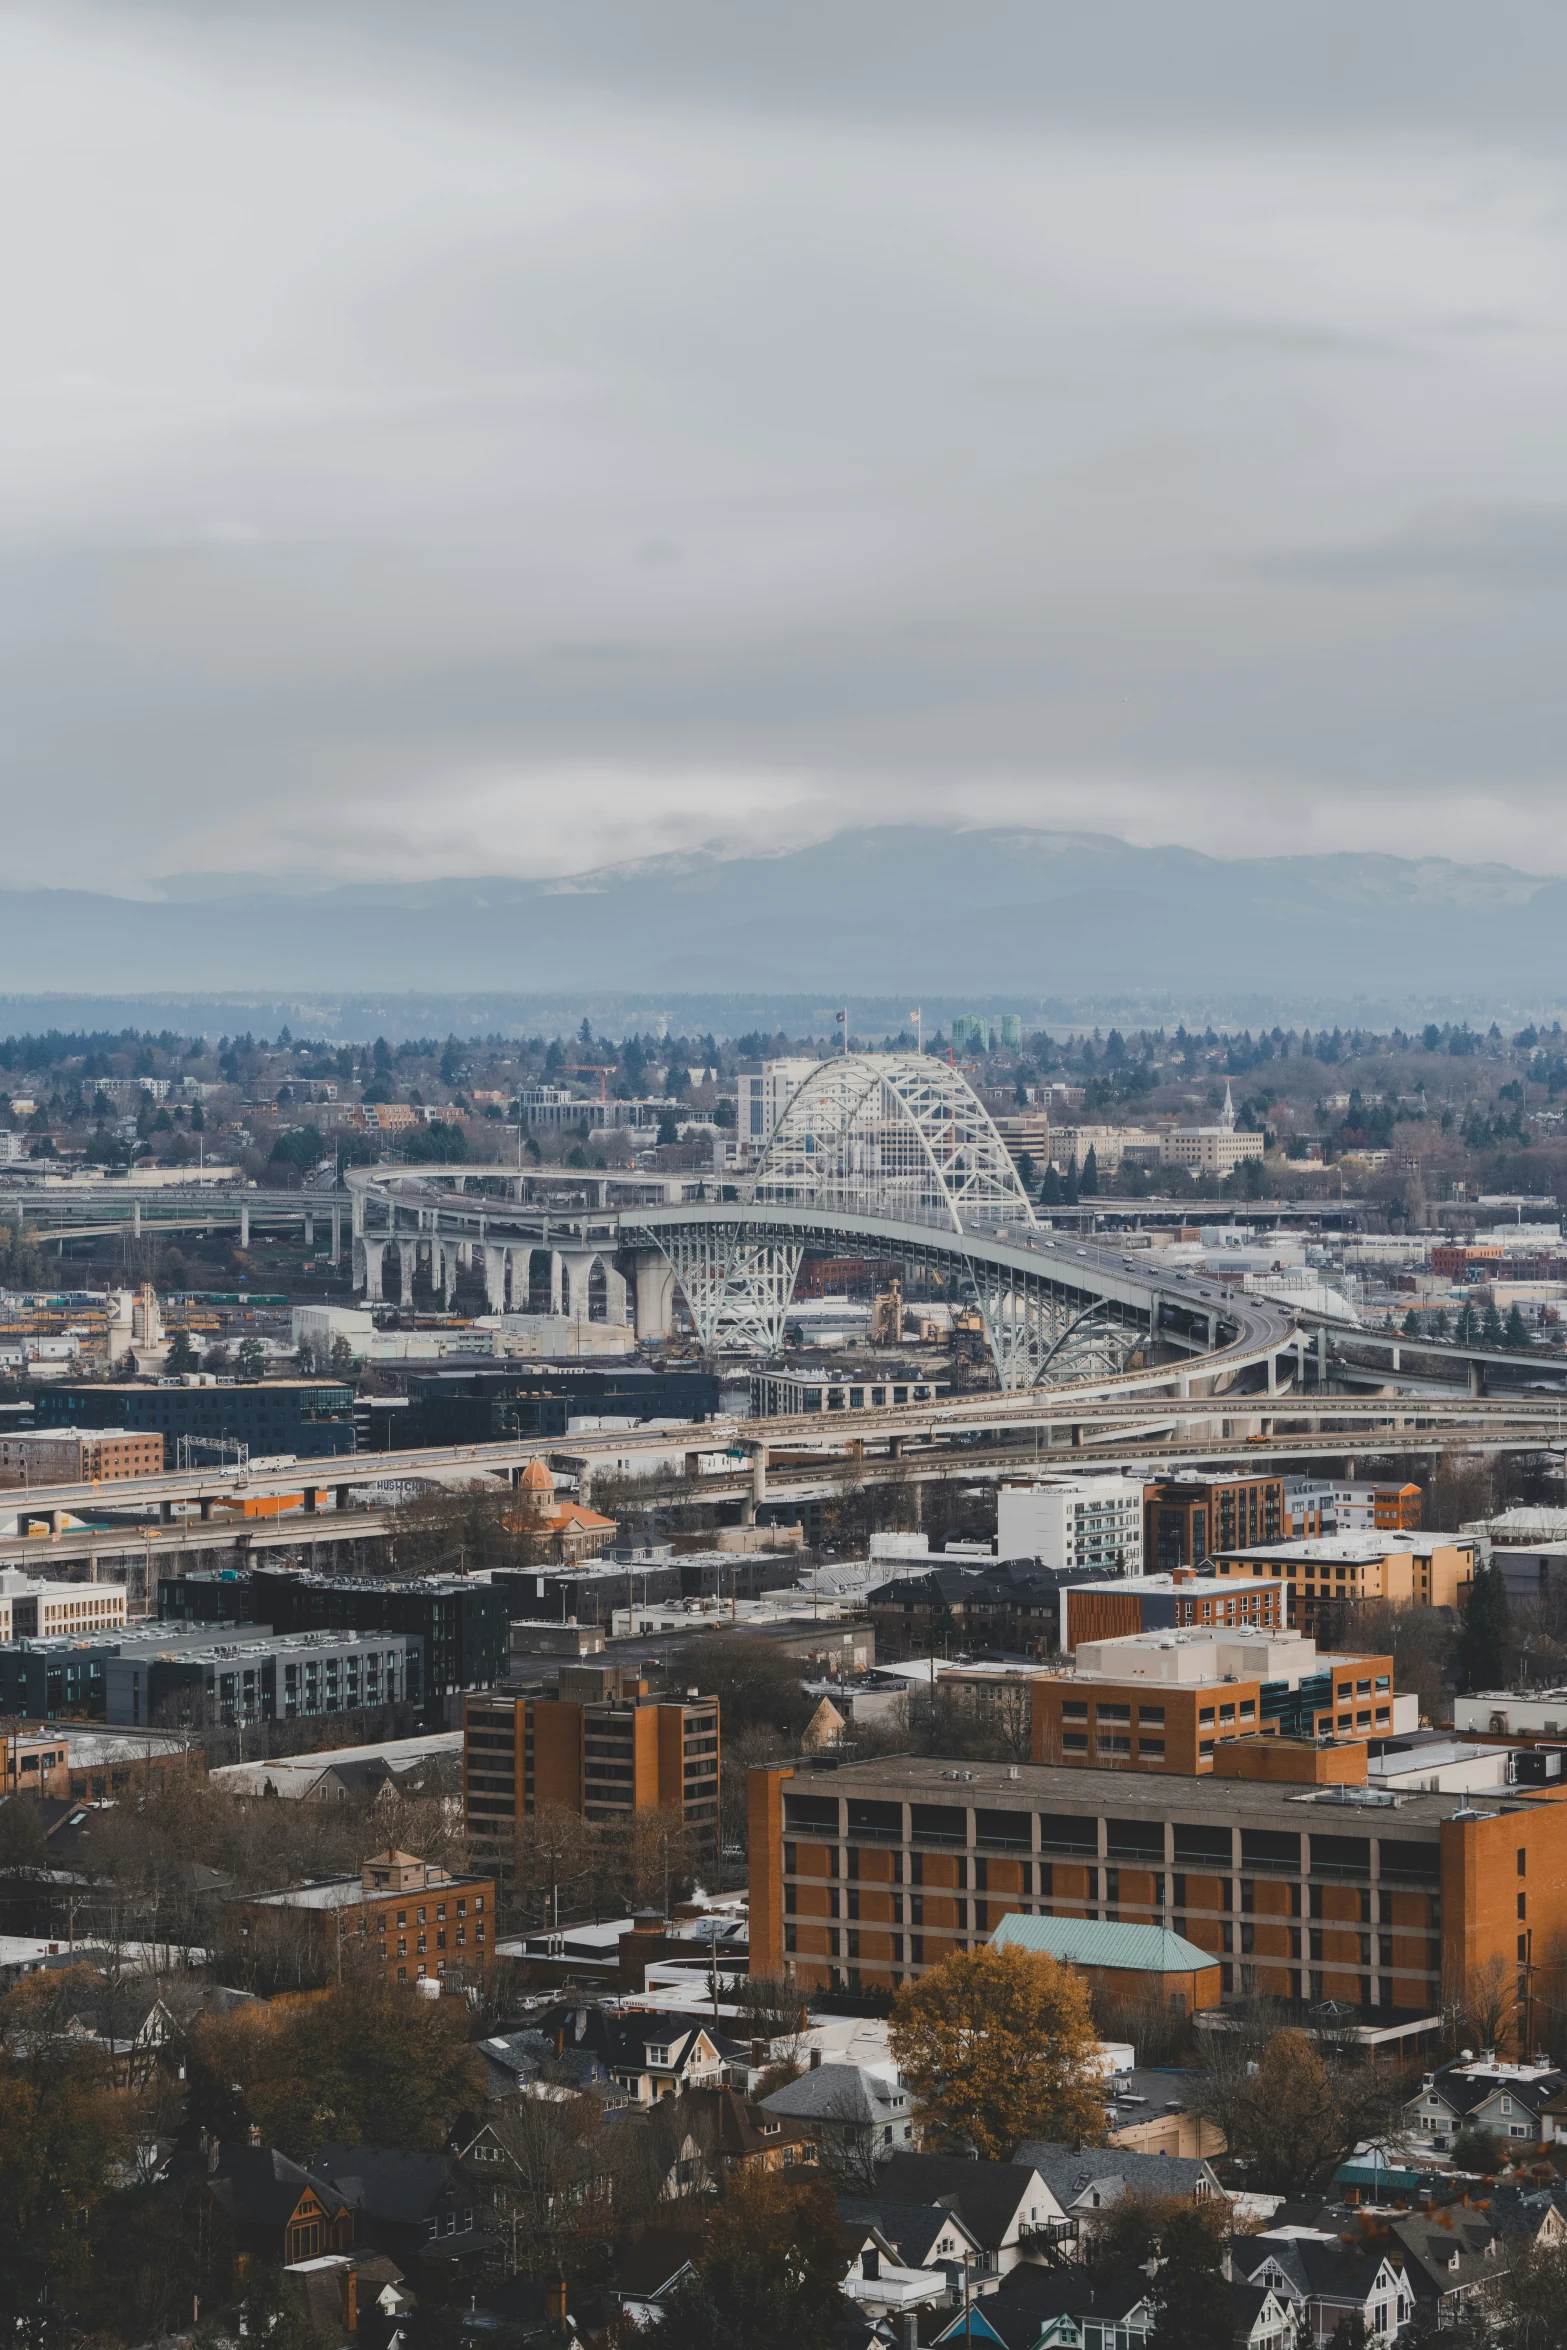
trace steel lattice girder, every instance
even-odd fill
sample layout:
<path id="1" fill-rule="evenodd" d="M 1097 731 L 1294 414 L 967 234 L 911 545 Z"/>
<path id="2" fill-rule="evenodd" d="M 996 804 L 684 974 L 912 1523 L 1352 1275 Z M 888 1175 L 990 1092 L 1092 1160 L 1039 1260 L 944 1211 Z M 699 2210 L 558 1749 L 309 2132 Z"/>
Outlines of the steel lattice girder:
<path id="1" fill-rule="evenodd" d="M 1116 1324 L 1102 1301 L 1076 1307 L 1052 1285 L 1023 1278 L 971 1257 L 967 1266 L 1000 1384 L 1004 1391 L 1016 1392 L 1093 1370 L 1118 1371 L 1144 1334 Z"/>
<path id="2" fill-rule="evenodd" d="M 688 1226 L 654 1236 L 687 1301 L 700 1344 L 710 1354 L 723 1345 L 741 1351 L 774 1355 L 782 1351 L 785 1322 L 804 1250 L 802 1243 L 750 1237 L 732 1225 Z"/>
<path id="3" fill-rule="evenodd" d="M 830 1059 L 812 1072 L 792 1096 L 767 1147 L 751 1188 L 754 1201 L 835 1207 L 952 1229 L 1036 1222 L 1011 1158 L 990 1116 L 960 1072 L 933 1058 L 910 1055 L 853 1055 Z"/>

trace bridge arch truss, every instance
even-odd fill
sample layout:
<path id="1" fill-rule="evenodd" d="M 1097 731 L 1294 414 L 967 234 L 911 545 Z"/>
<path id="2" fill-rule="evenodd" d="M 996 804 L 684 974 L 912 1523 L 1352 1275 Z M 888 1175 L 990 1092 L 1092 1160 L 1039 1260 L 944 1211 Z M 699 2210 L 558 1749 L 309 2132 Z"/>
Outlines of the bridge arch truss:
<path id="1" fill-rule="evenodd" d="M 953 1232 L 1036 1223 L 1031 1205 L 994 1122 L 960 1072 L 933 1057 L 908 1055 L 848 1055 L 827 1060 L 810 1073 L 789 1101 L 754 1176 L 750 1196 L 758 1204 L 880 1215 L 901 1223 L 934 1225 Z"/>

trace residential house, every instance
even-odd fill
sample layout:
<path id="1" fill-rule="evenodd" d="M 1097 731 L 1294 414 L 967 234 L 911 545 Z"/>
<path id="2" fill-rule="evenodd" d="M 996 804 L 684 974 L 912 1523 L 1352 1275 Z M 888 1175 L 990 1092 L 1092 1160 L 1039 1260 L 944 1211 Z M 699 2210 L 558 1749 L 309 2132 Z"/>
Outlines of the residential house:
<path id="1" fill-rule="evenodd" d="M 416 2303 L 397 2264 L 384 2254 L 370 2251 L 351 2254 L 330 2254 L 288 2265 L 288 2271 L 302 2286 L 312 2329 L 318 2341 L 326 2342 L 336 2334 L 350 2337 L 357 2350 L 393 2350 L 402 2342 L 401 2325 Z"/>
<path id="2" fill-rule="evenodd" d="M 1024 2140 L 1016 2150 L 1016 2162 L 1030 2166 L 1043 2181 L 1062 2215 L 1077 2222 L 1079 2235 L 1094 2213 L 1127 2195 L 1220 2198 L 1224 2192 L 1207 2159 L 1141 2152 L 1121 2145 L 1075 2148 L 1057 2142 Z"/>
<path id="3" fill-rule="evenodd" d="M 982 2268 L 982 2245 L 949 2203 L 904 2203 L 877 2195 L 839 2195 L 836 2208 L 852 2267 L 844 2288 L 860 2305 L 895 2309 L 931 2304 Z M 865 2288 L 885 2284 L 892 2289 L 873 2291 Z"/>
<path id="4" fill-rule="evenodd" d="M 318 2148 L 309 2175 L 335 2193 L 354 2212 L 361 2241 L 405 2262 L 438 2252 L 443 2257 L 460 2256 L 487 2243 L 474 2227 L 474 2194 L 452 2155 L 329 2142 Z"/>
<path id="5" fill-rule="evenodd" d="M 1479 2064 L 1453 2064 L 1423 2076 L 1419 2090 L 1404 2107 L 1411 2132 L 1430 2140 L 1438 2151 L 1447 2151 L 1459 2131 L 1467 2127 L 1485 2130 L 1510 2146 L 1530 2147 L 1555 2139 L 1560 2121 L 1567 2118 L 1567 2075 L 1555 2067 L 1499 2064 L 1488 2051 Z"/>
<path id="6" fill-rule="evenodd" d="M 896 2202 L 944 2202 L 955 2211 L 978 2244 L 974 2275 L 981 2289 L 987 2289 L 1022 2262 L 1044 2256 L 1074 2239 L 1077 2231 L 1035 2166 L 1026 2160 L 1004 2163 L 901 2152 L 894 2153 L 882 2166 L 879 2192 Z"/>
<path id="7" fill-rule="evenodd" d="M 805 2125 L 820 2144 L 825 2158 L 839 2171 L 860 2174 L 897 2151 L 913 2151 L 918 2141 L 910 2093 L 884 2072 L 850 2064 L 818 2064 L 761 2101 L 769 2113 Z"/>
<path id="8" fill-rule="evenodd" d="M 1484 2304 L 1494 2296 L 1510 2265 L 1507 2245 L 1486 2214 L 1462 2205 L 1445 2207 L 1433 2213 L 1408 2215 L 1391 2223 L 1391 2236 L 1405 2253 L 1404 2277 L 1413 2290 L 1414 2304 L 1434 2307 L 1438 2326 L 1446 2327 L 1478 2315 Z"/>
<path id="9" fill-rule="evenodd" d="M 692 2089 L 658 2100 L 647 2122 L 657 2131 L 661 2146 L 662 2194 L 670 2198 L 711 2191 L 734 2168 L 781 2170 L 816 2164 L 819 2150 L 808 2127 L 770 2112 L 726 2086 Z"/>
<path id="10" fill-rule="evenodd" d="M 1402 2247 L 1388 2239 L 1372 2242 L 1303 2230 L 1230 2238 L 1227 2266 L 1231 2276 L 1255 2287 L 1267 2287 L 1316 2343 L 1328 2343 L 1343 2318 L 1358 2312 L 1371 2342 L 1387 2345 L 1414 2314 L 1415 2298 Z"/>
<path id="11" fill-rule="evenodd" d="M 537 2027 L 555 2037 L 558 2062 L 574 2051 L 598 2057 L 610 2079 L 633 2104 L 649 2105 L 690 2088 L 719 2086 L 725 2081 L 728 2065 L 739 2052 L 724 2036 L 696 2016 L 672 2011 L 627 2009 L 613 2011 L 596 2005 L 550 2010 Z"/>
<path id="12" fill-rule="evenodd" d="M 175 2156 L 169 2171 L 168 2190 L 182 2204 L 195 2195 L 210 2195 L 232 2225 L 236 2251 L 286 2266 L 331 2252 L 352 2252 L 356 2243 L 356 2214 L 347 2197 L 328 2179 L 315 2176 L 277 2150 L 254 2143 L 222 2143 L 210 2139 L 200 2149 Z"/>
<path id="13" fill-rule="evenodd" d="M 965 2310 L 962 2306 L 934 2338 L 943 2343 L 979 2342 L 999 2345 L 1001 2350 L 1144 2350 L 1155 2330 L 1151 2277 L 1146 2269 L 1134 2267 L 1108 2274 L 1091 2272 L 1074 2262 L 1061 2269 L 1017 2268 L 997 2291 Z"/>

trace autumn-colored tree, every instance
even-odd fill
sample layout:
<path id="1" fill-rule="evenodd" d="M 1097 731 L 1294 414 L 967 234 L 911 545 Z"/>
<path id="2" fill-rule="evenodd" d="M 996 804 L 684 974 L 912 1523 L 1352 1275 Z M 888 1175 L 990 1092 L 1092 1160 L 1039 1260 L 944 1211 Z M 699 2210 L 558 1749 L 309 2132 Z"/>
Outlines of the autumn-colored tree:
<path id="1" fill-rule="evenodd" d="M 109 2068 L 102 2050 L 70 2032 L 69 1999 L 85 1969 L 30 1976 L 0 1999 L 0 2325 L 12 2320 L 20 2334 L 80 2262 L 91 2212 L 108 2192 L 112 2175 L 125 2150 L 127 2109 L 109 2085 Z"/>
<path id="2" fill-rule="evenodd" d="M 1305 2033 L 1284 2029 L 1270 2038 L 1237 2112 L 1231 2150 L 1250 2162 L 1258 2186 L 1266 2191 L 1287 2194 L 1301 2192 L 1324 2178 L 1343 2152 L 1344 2118 L 1341 2103 L 1320 2053 Z"/>
<path id="3" fill-rule="evenodd" d="M 1104 2124 L 1098 2081 L 1097 2043 L 1086 1986 L 1080 1974 L 1043 1953 L 988 1945 L 969 1953 L 957 1952 L 898 1992 L 889 2028 L 893 2053 L 926 2116 L 950 2138 L 971 2141 L 982 2159 L 1008 2160 L 1021 2140 L 1032 2137 L 1079 2145 L 1102 2139 Z"/>
<path id="4" fill-rule="evenodd" d="M 686 2350 L 820 2350 L 835 2341 L 844 2306 L 840 2290 L 842 2260 L 834 2195 L 826 2180 L 738 2167 L 727 2175 L 723 2194 L 709 2214 L 694 2278 L 669 2298 L 663 2330 Z"/>
<path id="5" fill-rule="evenodd" d="M 356 1980 L 339 1989 L 203 2017 L 192 2028 L 188 2053 L 190 2118 L 231 2139 L 254 2122 L 265 2141 L 297 2160 L 308 2160 L 324 2139 L 433 2149 L 442 2145 L 458 2110 L 483 2102 L 482 2075 L 466 2035 L 466 2012 L 457 2000 L 431 2001 L 371 1980 Z"/>

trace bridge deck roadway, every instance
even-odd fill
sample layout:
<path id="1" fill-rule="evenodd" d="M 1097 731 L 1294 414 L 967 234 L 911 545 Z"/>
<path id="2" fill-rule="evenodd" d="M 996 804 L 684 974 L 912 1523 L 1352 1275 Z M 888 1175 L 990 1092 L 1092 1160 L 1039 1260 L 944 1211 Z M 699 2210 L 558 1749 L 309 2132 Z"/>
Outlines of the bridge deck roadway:
<path id="1" fill-rule="evenodd" d="M 258 1556 L 270 1551 L 382 1538 L 395 1530 L 391 1514 L 378 1509 L 312 1514 L 296 1512 L 260 1523 L 242 1520 L 180 1521 L 119 1528 L 71 1528 L 54 1535 L 0 1536 L 0 1567 L 28 1570 L 65 1565 L 89 1565 L 95 1560 L 150 1557 L 154 1561 L 184 1553 Z"/>
<path id="2" fill-rule="evenodd" d="M 651 1471 L 687 1455 L 742 1447 L 748 1455 L 807 1446 L 841 1454 L 852 1445 L 947 1445 L 957 1461 L 966 1457 L 960 1439 L 1057 1434 L 1070 1448 L 1073 1429 L 1091 1430 L 1145 1449 L 1163 1429 L 1173 1450 L 1184 1450 L 1183 1428 L 1205 1444 L 1216 1420 L 1262 1418 L 1283 1434 L 1290 1422 L 1310 1436 L 1336 1437 L 1339 1452 L 1377 1437 L 1397 1449 L 1426 1431 L 1481 1444 L 1514 1440 L 1542 1450 L 1567 1440 L 1561 1405 L 1549 1398 L 1439 1400 L 1337 1396 L 1318 1392 L 1213 1396 L 1151 1403 L 1142 1394 L 1120 1399 L 1065 1389 L 1009 1395 L 991 1391 L 915 1405 L 581 1436 L 569 1440 L 523 1439 L 477 1445 L 334 1456 L 246 1474 L 244 1480 L 212 1470 L 170 1471 L 112 1486 L 77 1484 L 14 1490 L 0 1498 L 0 1511 L 44 1515 L 106 1508 L 160 1510 L 166 1504 L 255 1498 L 313 1489 L 348 1498 L 356 1487 L 406 1480 L 451 1483 L 513 1475 L 538 1455 L 589 1470 Z M 289 1522 L 304 1528 L 339 1514 L 331 1508 L 317 1513 L 299 1511 Z"/>

